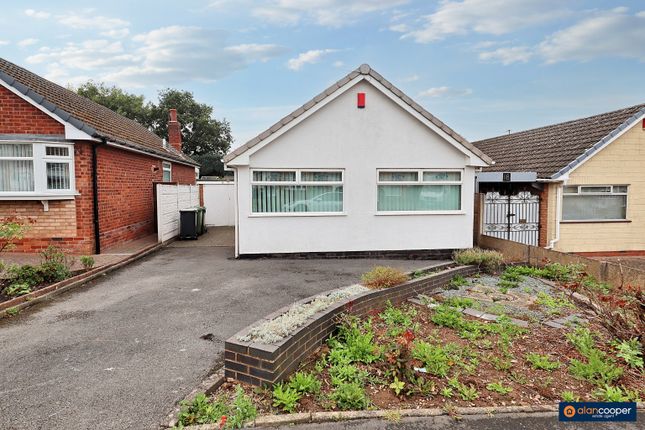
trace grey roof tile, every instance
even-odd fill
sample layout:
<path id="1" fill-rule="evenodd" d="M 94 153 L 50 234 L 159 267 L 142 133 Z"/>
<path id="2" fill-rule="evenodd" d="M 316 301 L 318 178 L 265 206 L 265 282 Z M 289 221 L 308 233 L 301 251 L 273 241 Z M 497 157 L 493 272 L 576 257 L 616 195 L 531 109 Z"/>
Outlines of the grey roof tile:
<path id="1" fill-rule="evenodd" d="M 495 160 L 495 165 L 484 168 L 484 171 L 524 171 L 537 172 L 539 178 L 547 179 L 553 177 L 560 172 L 564 172 L 585 159 L 600 145 L 615 134 L 634 118 L 645 113 L 645 103 L 618 110 L 570 121 L 482 140 L 472 143 L 478 148 L 483 151 Z"/>
<path id="2" fill-rule="evenodd" d="M 492 163 L 492 160 L 484 153 L 431 114 L 374 70 L 368 64 L 362 64 L 358 69 L 351 72 L 321 93 L 290 114 L 293 119 L 297 118 L 316 104 L 322 101 L 353 79 L 360 75 L 369 75 L 375 79 L 382 85 L 393 93 L 435 125 L 440 128 L 464 147 L 475 154 L 486 162 Z M 224 162 L 228 162 L 245 151 L 253 146 L 249 141 L 224 157 Z M 286 124 L 280 120 L 268 129 L 261 133 L 258 137 L 263 140 Z"/>

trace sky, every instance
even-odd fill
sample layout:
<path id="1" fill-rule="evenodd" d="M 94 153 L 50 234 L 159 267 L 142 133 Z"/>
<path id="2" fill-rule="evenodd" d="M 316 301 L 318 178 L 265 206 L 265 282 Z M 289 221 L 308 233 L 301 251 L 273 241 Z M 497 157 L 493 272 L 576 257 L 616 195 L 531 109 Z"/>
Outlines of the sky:
<path id="1" fill-rule="evenodd" d="M 192 91 L 197 100 L 214 106 L 214 117 L 230 120 L 236 147 L 245 142 L 365 62 L 448 125 L 471 141 L 600 113 L 645 102 L 645 1 L 547 0 L 183 0 L 113 0 L 100 2 L 27 0 L 7 2 L 0 17 L 0 56 L 62 85 L 71 87 L 89 79 L 116 85 L 154 101 L 159 90 L 169 87 Z"/>

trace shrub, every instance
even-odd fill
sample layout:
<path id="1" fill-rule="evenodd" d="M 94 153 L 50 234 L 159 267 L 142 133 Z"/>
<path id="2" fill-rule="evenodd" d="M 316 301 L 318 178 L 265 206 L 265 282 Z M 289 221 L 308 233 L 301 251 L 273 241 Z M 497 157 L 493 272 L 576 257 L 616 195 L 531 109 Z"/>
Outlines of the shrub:
<path id="1" fill-rule="evenodd" d="M 398 285 L 408 280 L 408 276 L 400 270 L 391 267 L 381 266 L 377 266 L 368 272 L 364 273 L 361 277 L 362 284 L 366 287 L 374 289 L 386 288 Z"/>
<path id="2" fill-rule="evenodd" d="M 298 393 L 303 394 L 316 394 L 320 391 L 321 387 L 321 383 L 314 375 L 310 373 L 301 372 L 297 372 L 290 378 L 289 387 L 295 389 Z"/>
<path id="3" fill-rule="evenodd" d="M 28 227 L 18 222 L 9 220 L 0 221 L 0 252 L 4 251 L 8 251 L 14 248 L 14 241 L 19 240 L 23 238 L 24 234 L 28 229 Z"/>
<path id="4" fill-rule="evenodd" d="M 44 262 L 39 267 L 45 281 L 50 282 L 57 282 L 69 278 L 71 275 L 70 265 L 71 265 L 69 260 L 63 251 L 54 246 L 50 245 L 45 250 L 41 252 L 41 256 Z"/>
<path id="5" fill-rule="evenodd" d="M 32 287 L 42 284 L 45 280 L 41 271 L 39 267 L 27 264 L 21 266 L 13 265 L 8 268 L 8 272 L 11 283 L 20 284 L 26 284 Z"/>
<path id="6" fill-rule="evenodd" d="M 81 256 L 79 259 L 85 270 L 89 270 L 93 268 L 95 264 L 95 259 L 91 256 Z"/>
<path id="7" fill-rule="evenodd" d="M 361 324 L 357 318 L 353 317 L 349 317 L 344 323 L 339 326 L 339 333 L 337 338 L 333 338 L 328 341 L 329 346 L 334 350 L 343 351 L 335 353 L 338 355 L 343 355 L 347 358 L 349 362 L 357 361 L 367 363 L 373 362 L 379 358 L 380 354 L 374 342 L 374 335 L 370 323 L 368 322 Z"/>
<path id="8" fill-rule="evenodd" d="M 552 361 L 548 355 L 544 355 L 535 353 L 530 353 L 526 355 L 527 361 L 531 364 L 534 369 L 539 369 L 543 370 L 552 371 L 559 369 L 561 367 L 561 363 L 557 360 Z"/>
<path id="9" fill-rule="evenodd" d="M 459 264 L 464 265 L 475 265 L 483 269 L 488 272 L 492 272 L 498 269 L 503 262 L 503 255 L 497 251 L 489 250 L 485 250 L 478 248 L 473 248 L 454 252 L 453 256 L 453 260 Z"/>
<path id="10" fill-rule="evenodd" d="M 4 293 L 8 296 L 16 297 L 17 296 L 21 296 L 27 294 L 31 292 L 30 286 L 26 283 L 13 283 L 4 288 Z"/>
<path id="11" fill-rule="evenodd" d="M 364 389 L 359 385 L 355 383 L 343 383 L 336 387 L 334 391 L 331 393 L 330 398 L 335 402 L 337 407 L 342 410 L 361 410 L 367 408 L 369 401 Z"/>
<path id="12" fill-rule="evenodd" d="M 294 412 L 302 395 L 295 389 L 289 386 L 282 383 L 274 385 L 273 394 L 273 406 L 281 409 L 286 412 L 290 413 Z"/>

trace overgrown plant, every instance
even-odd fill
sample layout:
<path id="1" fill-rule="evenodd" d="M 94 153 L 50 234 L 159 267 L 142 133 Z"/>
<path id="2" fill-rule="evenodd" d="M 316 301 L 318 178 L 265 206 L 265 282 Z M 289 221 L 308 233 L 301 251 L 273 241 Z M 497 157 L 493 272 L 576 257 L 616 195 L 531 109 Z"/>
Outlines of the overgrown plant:
<path id="1" fill-rule="evenodd" d="M 361 283 L 366 287 L 373 289 L 378 289 L 391 287 L 402 283 L 408 280 L 408 275 L 395 268 L 384 266 L 377 266 L 368 272 L 364 273 L 361 277 Z"/>
<path id="2" fill-rule="evenodd" d="M 561 363 L 557 360 L 551 360 L 549 356 L 541 354 L 535 353 L 528 353 L 526 356 L 527 361 L 529 362 L 534 369 L 537 369 L 549 371 L 553 371 L 558 369 L 561 367 Z"/>
<path id="3" fill-rule="evenodd" d="M 273 406 L 281 409 L 286 412 L 290 413 L 295 412 L 299 402 L 301 395 L 297 390 L 288 385 L 283 383 L 279 383 L 274 385 L 273 392 Z"/>
<path id="4" fill-rule="evenodd" d="M 0 222 L 0 252 L 5 251 L 9 251 L 15 248 L 15 242 L 23 238 L 25 233 L 29 230 L 28 226 L 14 220 L 5 220 Z"/>
<path id="5" fill-rule="evenodd" d="M 203 393 L 198 394 L 192 401 L 186 402 L 182 402 L 180 412 L 178 416 L 177 428 L 181 428 L 194 425 L 219 423 L 220 429 L 226 429 L 241 428 L 246 423 L 255 419 L 257 415 L 257 411 L 250 398 L 245 395 L 242 388 L 238 385 L 233 402 L 229 404 L 225 398 L 221 397 L 212 401 Z"/>
<path id="6" fill-rule="evenodd" d="M 289 386 L 301 394 L 316 394 L 320 392 L 321 387 L 321 383 L 313 374 L 304 372 L 297 372 L 290 377 Z"/>
<path id="7" fill-rule="evenodd" d="M 489 250 L 485 250 L 478 248 L 473 248 L 457 251 L 453 255 L 453 260 L 457 263 L 463 265 L 475 265 L 487 272 L 493 272 L 499 268 L 503 262 L 503 255 L 497 251 Z"/>
<path id="8" fill-rule="evenodd" d="M 617 351 L 617 356 L 623 359 L 626 363 L 632 367 L 643 370 L 643 361 L 642 346 L 640 342 L 637 338 L 631 338 L 633 339 L 614 342 L 613 345 Z"/>
<path id="9" fill-rule="evenodd" d="M 355 383 L 344 383 L 339 385 L 338 385 L 330 395 L 330 399 L 334 401 L 337 407 L 342 410 L 361 410 L 367 408 L 369 404 L 369 400 L 362 386 Z"/>

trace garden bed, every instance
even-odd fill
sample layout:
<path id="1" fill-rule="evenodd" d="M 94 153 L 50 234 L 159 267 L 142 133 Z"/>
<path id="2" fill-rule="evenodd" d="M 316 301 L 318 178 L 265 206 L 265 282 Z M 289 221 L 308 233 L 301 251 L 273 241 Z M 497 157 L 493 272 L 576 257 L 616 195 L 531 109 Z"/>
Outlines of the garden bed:
<path id="1" fill-rule="evenodd" d="M 227 379 L 211 397 L 211 401 L 226 404 L 243 397 L 260 415 L 347 410 L 392 410 L 426 408 L 440 408 L 450 413 L 464 407 L 492 407 L 553 405 L 560 401 L 640 401 L 645 395 L 642 350 L 642 316 L 618 317 L 619 313 L 637 309 L 642 303 L 642 289 L 609 287 L 585 277 L 580 267 L 552 265 L 544 269 L 526 267 L 508 268 L 501 274 L 468 277 L 463 275 L 454 276 L 445 289 L 428 294 L 415 295 L 412 300 L 396 304 L 385 303 L 363 313 L 339 312 L 333 320 L 340 330 L 304 359 L 297 372 L 284 382 L 263 388 Z M 634 335 L 631 339 L 613 321 L 607 321 L 608 314 L 597 306 L 595 296 L 578 301 L 571 292 L 597 288 L 601 303 L 615 300 L 620 306 L 613 319 L 627 318 Z"/>

